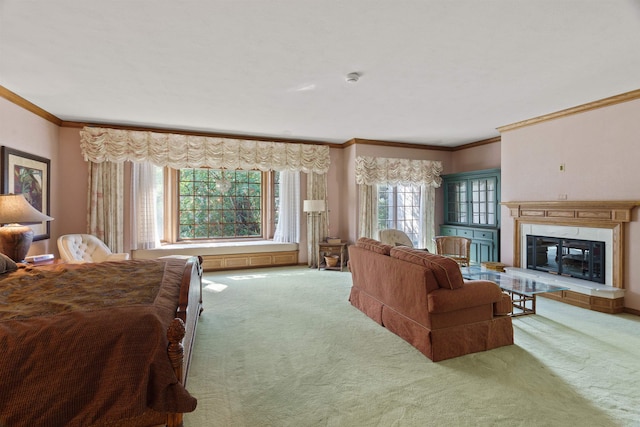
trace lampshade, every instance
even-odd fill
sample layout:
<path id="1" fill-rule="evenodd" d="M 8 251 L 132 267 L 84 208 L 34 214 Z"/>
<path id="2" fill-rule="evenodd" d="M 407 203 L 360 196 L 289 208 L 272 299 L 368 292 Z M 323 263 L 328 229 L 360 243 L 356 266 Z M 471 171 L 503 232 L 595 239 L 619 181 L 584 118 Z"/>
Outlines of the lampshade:
<path id="1" fill-rule="evenodd" d="M 0 224 L 19 223 L 29 223 L 47 221 L 53 220 L 53 218 L 40 212 L 31 205 L 30 205 L 22 194 L 4 194 L 0 196 Z"/>
<path id="2" fill-rule="evenodd" d="M 303 211 L 306 212 L 321 212 L 325 211 L 325 201 L 323 200 L 304 200 L 303 203 Z"/>
<path id="3" fill-rule="evenodd" d="M 6 224 L 0 228 L 0 252 L 1 252 L 17 262 L 23 261 L 27 254 L 32 243 L 34 234 L 32 228 L 18 223 L 30 223 L 54 220 L 53 218 L 40 212 L 28 203 L 23 195 L 7 194 L 0 196 L 0 224 Z"/>

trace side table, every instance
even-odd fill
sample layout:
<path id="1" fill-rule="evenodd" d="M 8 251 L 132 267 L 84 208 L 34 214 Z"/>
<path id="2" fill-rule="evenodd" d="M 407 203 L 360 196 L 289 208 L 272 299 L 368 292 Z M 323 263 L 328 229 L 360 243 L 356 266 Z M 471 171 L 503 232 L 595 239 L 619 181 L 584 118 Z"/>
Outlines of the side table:
<path id="1" fill-rule="evenodd" d="M 323 268 L 327 270 L 336 270 L 343 271 L 344 264 L 347 247 L 347 242 L 335 243 L 320 242 L 318 245 L 318 257 L 317 261 L 318 269 L 319 270 Z M 324 260 L 324 256 L 328 256 L 331 255 L 339 255 L 339 262 L 337 266 L 333 267 L 328 266 Z"/>

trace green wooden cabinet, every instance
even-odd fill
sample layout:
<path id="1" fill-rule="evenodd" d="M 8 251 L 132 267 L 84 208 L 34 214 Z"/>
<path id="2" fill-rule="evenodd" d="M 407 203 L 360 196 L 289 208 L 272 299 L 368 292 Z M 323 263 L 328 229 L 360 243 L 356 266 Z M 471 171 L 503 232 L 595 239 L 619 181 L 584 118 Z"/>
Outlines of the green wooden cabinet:
<path id="1" fill-rule="evenodd" d="M 495 169 L 446 175 L 443 176 L 444 202 L 444 218 L 445 224 L 441 225 L 440 234 L 462 236 L 472 239 L 471 250 L 471 262 L 476 264 L 487 261 L 494 262 L 499 261 L 500 191 L 500 169 Z"/>

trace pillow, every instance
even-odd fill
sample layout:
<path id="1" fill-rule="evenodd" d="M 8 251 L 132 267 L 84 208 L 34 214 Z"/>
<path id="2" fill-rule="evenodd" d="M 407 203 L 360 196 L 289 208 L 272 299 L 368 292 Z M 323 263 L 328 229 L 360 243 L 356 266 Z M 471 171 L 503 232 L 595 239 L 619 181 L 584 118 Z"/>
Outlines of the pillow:
<path id="1" fill-rule="evenodd" d="M 380 242 L 376 240 L 364 237 L 360 237 L 356 242 L 356 246 L 379 254 L 385 255 L 389 255 L 391 250 L 392 246 Z"/>
<path id="2" fill-rule="evenodd" d="M 424 266 L 432 270 L 440 288 L 453 289 L 463 288 L 464 281 L 460 267 L 457 262 L 450 258 L 434 254 L 420 250 L 413 249 L 405 247 L 394 247 L 391 251 L 391 256 L 395 258 L 401 259 L 415 264 Z"/>
<path id="3" fill-rule="evenodd" d="M 0 274 L 12 271 L 17 270 L 17 265 L 12 259 L 5 255 L 1 253 L 0 254 Z"/>

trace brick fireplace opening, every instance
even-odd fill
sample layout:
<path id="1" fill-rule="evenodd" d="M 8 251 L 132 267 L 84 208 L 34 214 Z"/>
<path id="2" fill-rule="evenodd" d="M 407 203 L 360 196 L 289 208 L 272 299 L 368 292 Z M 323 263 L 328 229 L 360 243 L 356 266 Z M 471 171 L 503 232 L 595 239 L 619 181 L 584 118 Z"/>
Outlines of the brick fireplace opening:
<path id="1" fill-rule="evenodd" d="M 631 212 L 640 202 L 636 201 L 565 201 L 527 202 L 507 202 L 502 204 L 509 208 L 514 221 L 514 269 L 517 273 L 542 275 L 546 280 L 570 287 L 570 290 L 546 295 L 576 306 L 609 313 L 618 313 L 624 310 L 624 225 L 631 220 Z M 555 246 L 556 242 L 599 242 L 598 247 L 589 246 L 589 250 L 594 251 L 602 250 L 602 264 L 591 268 L 602 267 L 598 280 L 585 280 L 577 275 L 570 277 L 550 274 L 545 271 L 534 271 L 526 267 L 532 263 L 527 256 L 531 249 L 532 236 L 543 236 L 549 238 L 537 240 Z M 580 252 L 573 250 L 559 255 L 572 255 L 566 261 L 582 259 Z M 573 243 L 576 248 L 579 244 Z"/>

